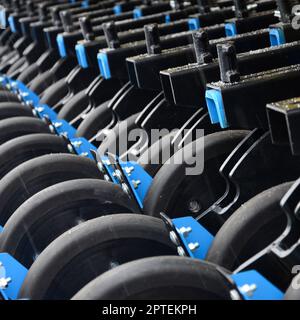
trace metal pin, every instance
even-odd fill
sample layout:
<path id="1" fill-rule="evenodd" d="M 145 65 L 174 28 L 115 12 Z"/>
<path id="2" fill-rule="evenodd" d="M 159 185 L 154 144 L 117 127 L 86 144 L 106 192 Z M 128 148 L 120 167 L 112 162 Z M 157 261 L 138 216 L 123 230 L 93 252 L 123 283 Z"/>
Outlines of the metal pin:
<path id="1" fill-rule="evenodd" d="M 132 175 L 130 174 L 134 171 L 134 167 L 133 166 L 129 167 L 126 166 L 124 169 L 127 174 L 130 175 Z"/>
<path id="2" fill-rule="evenodd" d="M 9 283 L 10 281 L 11 283 L 11 278 L 0 278 L 0 289 L 4 289 L 7 288 L 7 287 Z"/>
<path id="3" fill-rule="evenodd" d="M 72 145 L 77 148 L 78 148 L 82 145 L 82 141 L 75 141 L 71 143 L 73 144 Z"/>
<path id="4" fill-rule="evenodd" d="M 177 231 L 185 237 L 192 231 L 192 228 L 190 227 L 182 227 Z"/>
<path id="5" fill-rule="evenodd" d="M 194 243 L 189 243 L 188 245 L 189 249 L 193 252 L 194 251 L 198 248 L 200 247 L 198 246 L 200 246 L 198 242 Z"/>
<path id="6" fill-rule="evenodd" d="M 137 189 L 138 187 L 141 183 L 141 181 L 139 180 L 134 180 L 130 181 L 132 182 L 134 188 Z"/>
<path id="7" fill-rule="evenodd" d="M 257 288 L 257 285 L 255 284 L 250 284 L 252 285 L 246 284 L 241 287 L 239 287 L 239 289 L 241 292 L 249 297 L 252 297 Z"/>

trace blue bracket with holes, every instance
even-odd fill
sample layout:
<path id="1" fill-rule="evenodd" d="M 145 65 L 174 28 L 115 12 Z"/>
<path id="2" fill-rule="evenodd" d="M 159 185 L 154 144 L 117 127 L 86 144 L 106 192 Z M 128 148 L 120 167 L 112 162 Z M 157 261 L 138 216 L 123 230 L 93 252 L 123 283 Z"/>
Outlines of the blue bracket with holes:
<path id="1" fill-rule="evenodd" d="M 203 260 L 205 257 L 212 242 L 214 238 L 212 234 L 205 229 L 199 222 L 192 217 L 184 217 L 180 218 L 172 219 L 173 224 L 186 250 L 191 258 L 199 259 Z"/>
<path id="2" fill-rule="evenodd" d="M 211 89 L 210 90 L 206 90 L 206 102 L 210 118 L 212 124 L 216 124 L 219 123 L 222 128 L 227 128 L 228 124 L 225 112 L 222 96 L 221 92 L 219 90 Z"/>
<path id="3" fill-rule="evenodd" d="M 189 18 L 188 20 L 189 30 L 197 30 L 201 28 L 199 27 L 201 27 L 199 18 Z"/>
<path id="4" fill-rule="evenodd" d="M 97 150 L 97 148 L 86 139 L 82 137 L 75 137 L 77 138 L 70 139 L 70 141 L 74 149 L 79 156 L 83 156 L 91 159 L 94 160 L 93 156 L 92 155 L 91 150 Z"/>
<path id="5" fill-rule="evenodd" d="M 133 161 L 120 161 L 119 159 L 120 168 L 122 171 L 121 173 L 125 180 L 127 187 L 129 187 L 131 192 L 134 196 L 138 204 L 141 209 L 143 208 L 143 202 L 153 180 L 151 176 L 137 163 Z M 106 173 L 110 178 L 105 180 L 109 180 L 115 183 L 121 185 L 121 181 L 118 179 L 118 175 L 116 173 L 116 168 L 114 164 L 110 162 L 109 158 L 106 156 L 101 157 L 102 164 L 105 168 Z"/>
<path id="6" fill-rule="evenodd" d="M 233 22 L 229 22 L 231 23 L 226 23 L 225 26 L 225 33 L 227 37 L 229 37 L 237 35 L 237 33 L 236 24 Z"/>
<path id="7" fill-rule="evenodd" d="M 235 283 L 240 293 L 245 300 L 282 300 L 284 295 L 280 290 L 264 277 L 259 273 L 255 270 L 246 271 L 231 275 L 231 278 Z"/>
<path id="8" fill-rule="evenodd" d="M 278 46 L 286 43 L 285 34 L 284 36 L 284 31 L 280 28 L 273 27 L 275 28 L 270 28 L 269 33 L 271 46 Z"/>
<path id="9" fill-rule="evenodd" d="M 28 271 L 26 268 L 10 255 L 7 253 L 0 253 L 0 296 L 2 296 L 4 300 L 16 300 L 18 296 L 21 287 Z"/>

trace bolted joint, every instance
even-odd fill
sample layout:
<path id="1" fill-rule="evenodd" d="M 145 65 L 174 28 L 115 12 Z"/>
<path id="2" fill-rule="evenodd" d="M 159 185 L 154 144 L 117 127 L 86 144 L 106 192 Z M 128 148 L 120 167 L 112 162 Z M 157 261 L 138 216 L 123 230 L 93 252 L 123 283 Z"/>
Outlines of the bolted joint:
<path id="1" fill-rule="evenodd" d="M 200 245 L 199 244 L 198 242 L 194 243 L 189 243 L 188 245 L 189 249 L 193 252 L 198 249 Z"/>
<path id="2" fill-rule="evenodd" d="M 147 53 L 150 54 L 157 54 L 161 53 L 161 49 L 159 32 L 158 25 L 156 24 L 150 24 L 144 26 L 145 37 L 147 49 Z"/>
<path id="3" fill-rule="evenodd" d="M 10 283 L 12 279 L 10 278 L 6 278 L 2 277 L 1 279 L 0 277 L 0 289 L 5 289 L 7 288 L 9 283 Z"/>
<path id="4" fill-rule="evenodd" d="M 203 31 L 198 31 L 194 32 L 192 36 L 193 38 L 193 42 L 196 58 L 197 63 L 201 64 L 205 63 L 209 63 L 212 62 L 213 58 L 212 54 L 210 52 L 209 40 L 207 32 L 202 30 Z"/>
<path id="5" fill-rule="evenodd" d="M 112 49 L 116 49 L 120 47 L 120 43 L 115 25 L 115 24 L 112 20 L 112 22 L 103 23 L 102 26 L 106 40 L 108 47 Z"/>
<path id="6" fill-rule="evenodd" d="M 238 70 L 238 67 L 235 47 L 234 47 L 233 43 L 229 42 L 222 44 L 218 44 L 217 47 L 219 63 L 221 78 L 221 80 L 225 83 L 229 83 L 238 82 L 240 79 L 240 74 Z"/>
<path id="7" fill-rule="evenodd" d="M 80 26 L 83 36 L 86 41 L 92 41 L 95 39 L 95 35 L 93 29 L 90 18 L 87 16 L 85 17 L 83 17 L 79 18 L 79 22 Z"/>

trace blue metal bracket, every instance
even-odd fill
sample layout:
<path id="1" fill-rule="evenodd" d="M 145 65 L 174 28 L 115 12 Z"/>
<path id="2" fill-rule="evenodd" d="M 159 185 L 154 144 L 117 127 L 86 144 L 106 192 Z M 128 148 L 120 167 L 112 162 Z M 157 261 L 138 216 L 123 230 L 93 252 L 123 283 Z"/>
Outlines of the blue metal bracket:
<path id="1" fill-rule="evenodd" d="M 15 27 L 15 23 L 14 18 L 11 14 L 8 18 L 9 25 L 12 32 L 14 33 L 18 32 L 17 31 Z"/>
<path id="2" fill-rule="evenodd" d="M 200 22 L 199 18 L 189 18 L 188 20 L 189 30 L 196 30 L 200 29 L 201 25 L 200 27 Z"/>
<path id="3" fill-rule="evenodd" d="M 94 158 L 91 152 L 91 150 L 97 150 L 97 148 L 86 139 L 82 137 L 78 138 L 69 139 L 74 149 L 78 155 L 90 158 L 90 159 L 94 160 Z"/>
<path id="4" fill-rule="evenodd" d="M 80 43 L 75 46 L 75 48 L 76 54 L 79 65 L 83 68 L 87 68 L 89 67 L 86 55 L 85 48 L 83 44 Z"/>
<path id="5" fill-rule="evenodd" d="M 142 12 L 140 8 L 135 8 L 133 11 L 133 18 L 136 19 L 140 19 L 142 16 Z"/>
<path id="6" fill-rule="evenodd" d="M 225 33 L 227 37 L 229 37 L 237 35 L 237 33 L 236 24 L 233 22 L 229 22 L 231 23 L 226 23 L 225 26 Z"/>
<path id="7" fill-rule="evenodd" d="M 62 34 L 58 34 L 56 38 L 56 39 L 58 46 L 59 52 L 61 57 L 63 58 L 67 56 L 67 53 L 65 45 L 63 36 Z"/>
<path id="8" fill-rule="evenodd" d="M 39 104 L 39 97 L 35 93 L 28 89 L 26 85 L 20 81 L 16 80 L 11 80 L 12 91 L 15 91 L 20 94 L 23 101 L 32 103 L 33 106 L 38 106 Z"/>
<path id="9" fill-rule="evenodd" d="M 171 21 L 171 19 L 170 14 L 166 14 L 165 17 L 165 23 L 169 24 Z"/>
<path id="10" fill-rule="evenodd" d="M 131 161 L 121 161 L 114 155 L 112 160 L 112 158 L 108 156 L 101 156 L 100 163 L 98 161 L 98 167 L 100 164 L 100 171 L 104 173 L 105 180 L 118 184 L 122 187 L 124 191 L 133 196 L 137 203 L 142 210 L 143 206 L 143 202 L 146 195 L 149 189 L 153 179 L 138 163 Z"/>
<path id="11" fill-rule="evenodd" d="M 210 90 L 206 90 L 206 102 L 211 122 L 213 124 L 219 123 L 222 128 L 227 128 L 228 124 L 225 113 L 223 101 L 222 97 L 221 92 L 217 90 L 212 89 Z"/>
<path id="12" fill-rule="evenodd" d="M 143 209 L 143 202 L 146 195 L 149 189 L 153 179 L 152 178 L 140 165 L 135 162 L 131 161 L 125 162 L 120 161 L 120 165 L 122 169 L 123 173 L 127 179 L 128 185 L 133 193 L 141 209 L 142 207 Z"/>
<path id="13" fill-rule="evenodd" d="M 234 274 L 230 276 L 235 283 L 240 293 L 245 300 L 282 300 L 284 295 L 281 291 L 265 278 L 261 274 L 254 270 L 248 270 L 250 271 L 239 272 L 241 273 Z"/>
<path id="14" fill-rule="evenodd" d="M 278 46 L 286 43 L 285 34 L 284 36 L 284 31 L 280 28 L 270 28 L 269 33 L 270 38 L 270 42 L 271 46 Z"/>
<path id="15" fill-rule="evenodd" d="M 6 14 L 6 9 L 4 8 L 3 7 L 0 11 L 0 22 L 1 28 L 5 29 L 7 27 Z"/>
<path id="16" fill-rule="evenodd" d="M 120 5 L 115 5 L 113 8 L 115 15 L 120 15 L 122 12 L 122 6 Z"/>
<path id="17" fill-rule="evenodd" d="M 107 56 L 105 52 L 101 52 L 97 54 L 98 63 L 101 75 L 106 79 L 110 79 L 111 78 L 111 74 L 108 61 Z"/>
<path id="18" fill-rule="evenodd" d="M 57 119 L 56 121 L 51 121 L 55 131 L 58 135 L 64 135 L 68 138 L 71 139 L 76 137 L 76 129 L 72 126 L 65 120 L 61 119 Z"/>
<path id="19" fill-rule="evenodd" d="M 16 300 L 18 296 L 19 291 L 23 283 L 25 278 L 28 271 L 25 267 L 16 260 L 10 255 L 7 253 L 0 253 L 0 295 L 6 300 Z"/>
<path id="20" fill-rule="evenodd" d="M 205 258 L 209 248 L 214 238 L 212 234 L 205 229 L 199 222 L 192 217 L 184 217 L 180 218 L 172 219 L 172 222 L 177 232 L 177 234 L 180 238 L 182 246 L 183 245 L 190 257 L 203 260 Z"/>

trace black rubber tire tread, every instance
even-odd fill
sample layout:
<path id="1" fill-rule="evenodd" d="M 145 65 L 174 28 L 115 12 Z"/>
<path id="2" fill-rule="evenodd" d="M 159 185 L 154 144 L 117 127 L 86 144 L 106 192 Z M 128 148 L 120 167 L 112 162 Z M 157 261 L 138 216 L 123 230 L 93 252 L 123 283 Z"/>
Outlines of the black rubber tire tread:
<path id="1" fill-rule="evenodd" d="M 26 105 L 22 105 L 21 103 L 17 102 L 4 102 L 0 103 L 0 120 L 6 119 L 8 118 L 20 116 L 21 117 L 34 117 L 34 116 L 30 107 Z"/>
<path id="2" fill-rule="evenodd" d="M 28 160 L 45 154 L 56 153 L 69 153 L 66 143 L 63 138 L 52 134 L 32 134 L 16 138 L 9 141 L 0 146 L 0 179 L 11 170 L 20 164 Z"/>
<path id="3" fill-rule="evenodd" d="M 20 297 L 24 297 L 32 299 L 55 299 L 60 298 L 69 299 L 80 289 L 90 281 L 107 270 L 107 266 L 102 260 L 102 264 L 91 263 L 92 257 L 96 255 L 101 255 L 100 250 L 106 245 L 116 241 L 122 245 L 127 239 L 136 241 L 130 243 L 130 247 L 124 245 L 124 249 L 127 253 L 122 262 L 124 263 L 132 259 L 140 257 L 140 258 L 160 254 L 175 254 L 176 250 L 169 239 L 167 230 L 161 219 L 134 214 L 128 214 L 124 213 L 102 217 L 88 221 L 64 233 L 50 244 L 41 254 L 31 267 L 20 292 Z M 141 240 L 151 241 L 149 242 L 154 245 L 147 247 L 143 252 L 142 248 L 134 250 L 131 245 L 138 247 Z M 69 276 L 79 273 L 82 274 L 83 268 L 85 271 L 85 277 L 76 277 L 76 283 L 69 284 L 68 281 L 75 279 Z M 71 291 L 69 296 L 60 296 L 59 291 L 65 292 L 62 288 L 66 288 Z M 108 251 L 113 255 L 113 248 Z M 64 281 L 59 280 L 64 277 Z"/>
<path id="4" fill-rule="evenodd" d="M 0 91 L 0 103 L 3 102 L 20 102 L 19 98 L 18 97 L 15 93 L 9 91 L 5 91 L 4 90 Z"/>
<path id="5" fill-rule="evenodd" d="M 30 198 L 19 207 L 9 219 L 4 226 L 1 234 L 0 251 L 9 253 L 25 266 L 28 267 L 33 263 L 36 252 L 40 253 L 54 240 L 63 233 L 75 226 L 80 222 L 98 217 L 104 215 L 121 212 L 137 212 L 135 204 L 123 191 L 120 186 L 113 183 L 97 179 L 77 179 L 59 183 L 49 187 L 41 191 Z"/>
<path id="6" fill-rule="evenodd" d="M 286 217 L 279 204 L 282 198 L 292 184 L 293 183 L 289 182 L 276 186 L 261 193 L 248 201 L 235 211 L 223 225 L 216 235 L 205 259 L 211 262 L 220 265 L 229 270 L 232 270 L 242 262 L 241 255 L 247 246 L 249 250 L 256 250 L 251 254 L 247 254 L 249 259 L 254 254 L 258 252 L 264 248 L 277 238 L 282 232 L 286 225 Z M 273 221 L 281 217 L 280 222 L 275 228 Z"/>
<path id="7" fill-rule="evenodd" d="M 217 270 L 215 265 L 202 261 L 196 259 L 170 256 L 154 257 L 142 259 L 127 263 L 111 270 L 105 273 L 90 283 L 77 293 L 73 298 L 75 300 L 111 300 L 154 299 L 163 300 L 167 299 L 184 300 L 188 299 L 203 300 L 230 300 L 230 293 L 226 279 Z M 157 292 L 161 294 L 157 297 Z"/>
<path id="8" fill-rule="evenodd" d="M 21 164 L 11 171 L 0 180 L 0 192 L 1 196 L 0 209 L 0 225 L 4 225 L 18 207 L 33 195 L 46 188 L 57 183 L 69 180 L 85 178 L 97 178 L 101 179 L 102 175 L 94 161 L 88 158 L 80 157 L 76 155 L 68 154 L 49 154 L 32 159 Z"/>
<path id="9" fill-rule="evenodd" d="M 48 125 L 39 118 L 25 117 L 14 117 L 6 119 L 0 121 L 0 145 L 12 139 L 22 136 L 30 134 L 39 133 L 51 133 Z"/>

